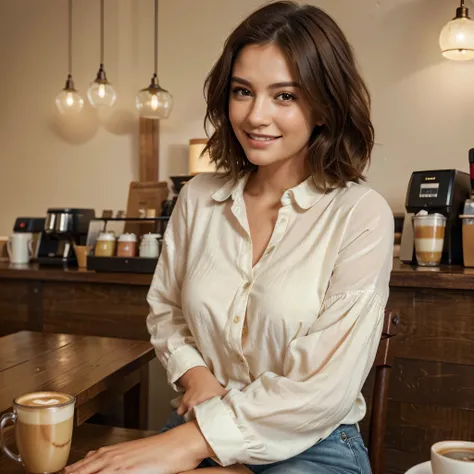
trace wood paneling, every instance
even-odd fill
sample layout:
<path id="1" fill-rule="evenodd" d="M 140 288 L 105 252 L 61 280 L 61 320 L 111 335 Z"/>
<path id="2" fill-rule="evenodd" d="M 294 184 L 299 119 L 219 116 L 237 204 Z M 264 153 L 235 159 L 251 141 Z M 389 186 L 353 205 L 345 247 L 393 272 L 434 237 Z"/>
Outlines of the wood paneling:
<path id="1" fill-rule="evenodd" d="M 121 285 L 56 283 L 46 282 L 43 289 L 43 305 L 44 309 L 43 322 L 43 330 L 50 332 L 63 332 L 75 334 L 97 335 L 111 337 L 126 337 L 132 339 L 150 340 L 146 327 L 146 317 L 148 313 L 148 306 L 146 301 L 147 287 L 136 287 Z"/>
<path id="2" fill-rule="evenodd" d="M 140 181 L 159 181 L 159 120 L 149 119 L 141 117 L 139 123 L 139 150 L 140 156 L 139 177 Z"/>

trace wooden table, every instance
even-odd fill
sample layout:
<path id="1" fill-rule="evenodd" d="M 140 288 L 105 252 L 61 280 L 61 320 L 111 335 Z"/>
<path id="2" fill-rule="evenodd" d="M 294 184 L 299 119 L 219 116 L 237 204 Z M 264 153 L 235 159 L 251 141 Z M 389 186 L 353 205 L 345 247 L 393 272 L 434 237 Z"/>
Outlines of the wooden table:
<path id="1" fill-rule="evenodd" d="M 90 424 L 84 424 L 74 430 L 70 456 L 67 464 L 70 464 L 84 458 L 89 451 L 96 450 L 100 447 L 145 438 L 157 434 L 152 431 L 133 430 L 120 428 L 108 427 Z M 24 468 L 0 452 L 0 474 L 25 474 Z M 12 451 L 17 452 L 17 449 L 14 443 L 13 437 L 10 433 L 7 439 L 7 443 Z"/>
<path id="2" fill-rule="evenodd" d="M 148 362 L 155 356 L 150 342 L 112 338 L 22 331 L 0 338 L 0 415 L 11 410 L 13 399 L 21 394 L 36 391 L 57 391 L 69 393 L 76 397 L 75 424 L 80 425 L 97 413 L 106 413 L 105 407 L 114 407 L 107 415 L 114 424 L 132 428 L 146 429 L 147 425 L 148 409 Z"/>

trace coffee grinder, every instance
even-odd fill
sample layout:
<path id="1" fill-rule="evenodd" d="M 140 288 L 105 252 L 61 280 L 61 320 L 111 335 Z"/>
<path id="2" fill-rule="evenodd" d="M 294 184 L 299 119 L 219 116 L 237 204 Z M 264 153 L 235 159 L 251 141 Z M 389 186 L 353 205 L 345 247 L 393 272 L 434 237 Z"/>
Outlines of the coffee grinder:
<path id="1" fill-rule="evenodd" d="M 90 221 L 95 218 L 95 211 L 92 209 L 68 208 L 49 208 L 38 248 L 37 262 L 41 265 L 52 265 L 73 266 L 77 265 L 77 261 L 74 249 L 74 245 L 85 245 Z"/>
<path id="2" fill-rule="evenodd" d="M 441 264 L 462 264 L 463 260 L 462 251 L 462 223 L 459 216 L 463 211 L 464 202 L 470 195 L 471 190 L 469 174 L 458 170 L 448 169 L 446 170 L 420 171 L 412 172 L 407 191 L 405 206 L 407 213 L 404 222 L 400 247 L 400 260 L 405 263 L 412 264 L 416 263 L 414 243 L 414 233 L 412 217 L 421 210 L 425 210 L 431 213 L 440 213 L 447 217 L 443 250 Z"/>

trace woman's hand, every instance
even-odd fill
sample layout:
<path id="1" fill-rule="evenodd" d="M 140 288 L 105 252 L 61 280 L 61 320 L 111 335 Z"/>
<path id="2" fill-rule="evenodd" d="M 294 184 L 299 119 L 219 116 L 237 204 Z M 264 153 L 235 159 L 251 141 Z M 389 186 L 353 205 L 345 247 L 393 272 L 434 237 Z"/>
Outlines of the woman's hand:
<path id="1" fill-rule="evenodd" d="M 195 406 L 216 396 L 222 397 L 226 395 L 227 391 L 217 380 L 210 370 L 206 367 L 200 366 L 189 370 L 180 378 L 178 382 L 185 391 L 185 393 L 177 410 L 177 414 L 182 416 L 189 412 Z"/>
<path id="2" fill-rule="evenodd" d="M 175 474 L 196 468 L 203 459 L 215 455 L 202 435 L 196 422 L 192 421 L 159 435 L 105 447 L 90 453 L 82 460 L 65 468 L 64 474 L 109 474 L 118 471 L 128 474 Z"/>

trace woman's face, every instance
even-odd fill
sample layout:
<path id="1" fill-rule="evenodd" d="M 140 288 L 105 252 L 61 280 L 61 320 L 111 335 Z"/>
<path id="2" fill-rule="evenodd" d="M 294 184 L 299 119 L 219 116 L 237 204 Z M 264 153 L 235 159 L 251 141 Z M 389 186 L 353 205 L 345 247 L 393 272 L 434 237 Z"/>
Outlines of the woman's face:
<path id="1" fill-rule="evenodd" d="M 315 120 L 307 103 L 302 95 L 301 86 L 297 83 L 288 63 L 278 46 L 271 44 L 266 45 L 249 45 L 242 49 L 235 60 L 232 72 L 229 103 L 229 117 L 234 132 L 250 162 L 258 166 L 265 166 L 289 160 L 304 160 L 306 156 L 308 141 L 315 126 L 322 124 Z"/>

